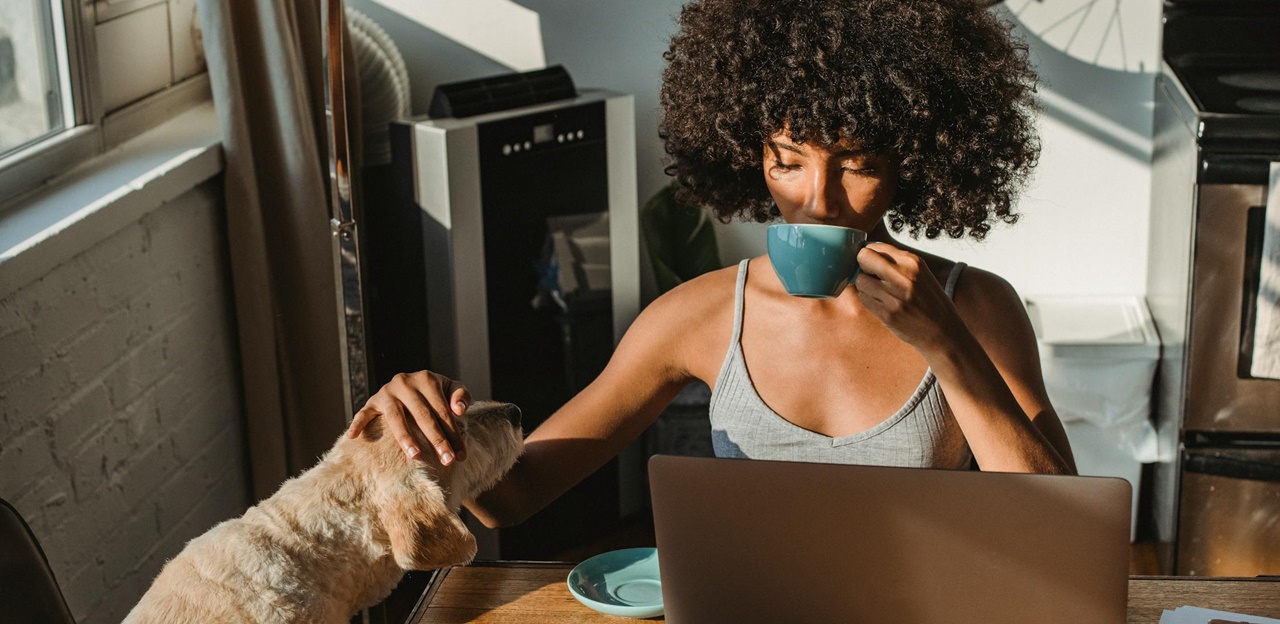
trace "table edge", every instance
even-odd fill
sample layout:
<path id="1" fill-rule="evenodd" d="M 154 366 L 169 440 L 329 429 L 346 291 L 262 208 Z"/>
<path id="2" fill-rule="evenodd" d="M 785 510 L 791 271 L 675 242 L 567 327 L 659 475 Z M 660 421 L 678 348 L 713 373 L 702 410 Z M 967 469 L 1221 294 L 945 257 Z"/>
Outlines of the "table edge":
<path id="1" fill-rule="evenodd" d="M 405 622 L 416 622 L 425 616 L 425 612 L 439 589 L 455 569 L 471 567 L 552 569 L 570 570 L 578 564 L 572 562 L 554 561 L 514 560 L 485 560 L 463 565 L 456 565 L 432 571 L 425 588 Z M 1130 575 L 1127 581 L 1152 582 L 1241 582 L 1280 583 L 1280 578 L 1270 577 L 1199 577 L 1148 575 Z"/>
<path id="2" fill-rule="evenodd" d="M 503 560 L 482 560 L 463 565 L 455 565 L 431 571 L 425 587 L 405 621 L 410 622 L 415 622 L 422 618 L 439 588 L 443 585 L 450 573 L 457 568 L 474 567 L 519 568 L 568 569 L 575 567 L 577 563 L 557 561 Z"/>

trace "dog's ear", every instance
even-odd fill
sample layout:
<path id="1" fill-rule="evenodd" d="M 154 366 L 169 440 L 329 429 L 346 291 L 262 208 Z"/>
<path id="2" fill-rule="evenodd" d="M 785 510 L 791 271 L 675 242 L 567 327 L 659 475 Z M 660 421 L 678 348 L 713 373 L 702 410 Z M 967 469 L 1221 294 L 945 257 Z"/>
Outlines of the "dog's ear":
<path id="1" fill-rule="evenodd" d="M 475 555 L 477 548 L 476 541 L 459 516 L 448 508 L 442 489 L 434 482 L 422 475 L 382 483 L 379 508 L 380 518 L 386 530 L 396 563 L 404 570 L 425 570 L 441 568 L 452 565 L 469 563 Z"/>

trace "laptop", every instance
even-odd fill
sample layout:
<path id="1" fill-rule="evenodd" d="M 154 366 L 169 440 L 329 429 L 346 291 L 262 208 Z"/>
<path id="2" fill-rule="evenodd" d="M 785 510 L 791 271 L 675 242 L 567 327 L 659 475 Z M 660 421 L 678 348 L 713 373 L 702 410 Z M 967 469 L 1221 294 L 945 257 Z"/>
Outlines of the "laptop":
<path id="1" fill-rule="evenodd" d="M 1017 474 L 658 455 L 648 463 L 665 618 L 671 624 L 753 623 L 1064 624 L 1122 624 L 1126 621 L 1131 489 L 1124 479 Z"/>

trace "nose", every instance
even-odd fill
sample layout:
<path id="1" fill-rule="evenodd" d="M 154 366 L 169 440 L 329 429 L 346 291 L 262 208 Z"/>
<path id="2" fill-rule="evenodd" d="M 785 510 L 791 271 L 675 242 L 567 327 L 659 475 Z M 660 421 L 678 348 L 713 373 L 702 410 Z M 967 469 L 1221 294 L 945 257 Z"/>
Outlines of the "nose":
<path id="1" fill-rule="evenodd" d="M 804 209 L 805 215 L 818 222 L 823 222 L 833 220 L 839 217 L 841 212 L 840 201 L 844 191 L 837 176 L 830 176 L 824 168 L 815 168 L 812 174 L 811 183 Z"/>
<path id="2" fill-rule="evenodd" d="M 504 414 L 507 419 L 512 425 L 517 426 L 521 425 L 521 418 L 522 414 L 520 408 L 513 404 L 504 404 Z"/>

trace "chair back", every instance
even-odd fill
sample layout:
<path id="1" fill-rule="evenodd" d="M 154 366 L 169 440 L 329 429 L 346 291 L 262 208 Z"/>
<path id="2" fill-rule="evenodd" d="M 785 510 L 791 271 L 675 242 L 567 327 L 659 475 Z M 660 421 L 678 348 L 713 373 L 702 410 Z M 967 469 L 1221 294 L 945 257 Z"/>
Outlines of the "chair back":
<path id="1" fill-rule="evenodd" d="M 5 500 L 0 499 L 0 621 L 19 623 L 75 624 L 47 560 L 37 540 L 17 510 Z"/>

